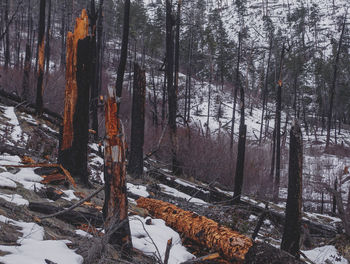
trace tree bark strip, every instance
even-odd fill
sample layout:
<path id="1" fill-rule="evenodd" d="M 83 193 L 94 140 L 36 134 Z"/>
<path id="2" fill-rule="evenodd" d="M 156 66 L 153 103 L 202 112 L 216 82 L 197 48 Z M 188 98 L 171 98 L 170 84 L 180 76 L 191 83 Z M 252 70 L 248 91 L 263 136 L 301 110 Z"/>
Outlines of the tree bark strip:
<path id="1" fill-rule="evenodd" d="M 298 123 L 295 123 L 292 127 L 290 133 L 290 149 L 289 160 L 288 193 L 286 208 L 286 214 L 285 221 L 284 230 L 282 238 L 281 249 L 284 250 L 297 257 L 299 257 L 300 245 L 301 221 L 301 217 L 302 211 L 301 212 L 302 202 L 302 179 L 303 157 L 303 149 L 302 134 L 301 129 Z"/>
<path id="2" fill-rule="evenodd" d="M 121 248 L 123 253 L 127 254 L 131 250 L 132 246 L 130 228 L 128 218 L 128 206 L 126 182 L 126 169 L 125 154 L 126 144 L 123 126 L 120 120 L 117 116 L 117 103 L 114 91 L 110 86 L 109 88 L 109 93 L 105 108 L 106 133 L 104 158 L 105 162 L 104 168 L 105 190 L 105 200 L 103 209 L 103 213 L 105 221 L 105 226 L 106 230 L 111 230 L 120 223 L 124 222 L 118 233 L 113 233 L 110 238 L 110 242 L 111 244 Z"/>
<path id="3" fill-rule="evenodd" d="M 22 99 L 26 101 L 30 100 L 29 99 L 29 77 L 31 66 L 31 50 L 30 45 L 28 42 L 26 45 L 25 59 L 24 66 L 23 80 L 22 85 Z"/>
<path id="4" fill-rule="evenodd" d="M 131 137 L 130 156 L 128 167 L 128 171 L 133 177 L 138 178 L 142 177 L 143 171 L 143 154 L 144 136 L 145 114 L 145 100 L 146 84 L 146 80 L 145 71 L 141 69 L 139 65 L 135 63 L 134 66 L 134 73 L 133 92 L 132 115 Z"/>

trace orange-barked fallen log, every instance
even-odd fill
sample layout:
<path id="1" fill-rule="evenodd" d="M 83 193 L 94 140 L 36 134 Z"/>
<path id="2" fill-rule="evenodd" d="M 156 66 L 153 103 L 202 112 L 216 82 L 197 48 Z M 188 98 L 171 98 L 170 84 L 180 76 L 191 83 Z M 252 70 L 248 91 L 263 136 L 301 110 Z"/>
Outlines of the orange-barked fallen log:
<path id="1" fill-rule="evenodd" d="M 221 254 L 225 258 L 229 260 L 244 261 L 245 256 L 253 244 L 252 240 L 248 237 L 221 225 L 214 221 L 205 217 L 192 212 L 183 210 L 172 204 L 158 200 L 140 197 L 137 201 L 137 206 L 148 210 L 152 216 L 163 219 L 167 225 L 175 229 L 188 238 Z"/>

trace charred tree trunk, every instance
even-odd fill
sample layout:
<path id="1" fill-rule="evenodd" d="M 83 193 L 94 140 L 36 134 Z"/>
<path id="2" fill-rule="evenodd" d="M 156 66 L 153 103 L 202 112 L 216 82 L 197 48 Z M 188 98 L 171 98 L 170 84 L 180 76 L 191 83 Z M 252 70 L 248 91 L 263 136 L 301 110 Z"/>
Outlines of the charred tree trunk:
<path id="1" fill-rule="evenodd" d="M 10 62 L 10 49 L 9 32 L 10 31 L 9 29 L 10 25 L 9 20 L 9 8 L 10 8 L 9 4 L 9 0 L 6 0 L 5 5 L 5 19 L 4 17 L 5 23 L 5 27 L 8 27 L 4 29 L 6 30 L 5 37 L 5 57 L 4 68 L 6 71 L 8 67 Z"/>
<path id="2" fill-rule="evenodd" d="M 96 57 L 97 63 L 97 72 L 96 76 L 97 88 L 97 92 L 99 95 L 101 91 L 102 73 L 103 54 L 102 50 L 103 34 L 103 6 L 104 0 L 100 0 L 99 3 L 98 17 L 97 28 L 97 59 Z M 95 124 L 93 128 L 98 128 L 98 124 L 99 123 Z"/>
<path id="3" fill-rule="evenodd" d="M 117 72 L 116 89 L 116 96 L 121 99 L 122 94 L 124 75 L 127 61 L 128 49 L 129 28 L 130 5 L 130 0 L 125 0 L 124 11 L 124 15 L 123 34 L 122 41 L 121 54 L 118 68 Z M 119 109 L 120 103 L 118 103 L 118 112 L 119 114 Z"/>
<path id="4" fill-rule="evenodd" d="M 334 216 L 336 214 L 337 204 L 336 197 L 337 196 L 333 195 L 332 212 Z M 337 191 L 338 183 L 338 179 L 336 178 L 334 182 L 334 190 Z"/>
<path id="5" fill-rule="evenodd" d="M 77 20 L 74 33 L 68 32 L 67 41 L 66 82 L 65 101 L 62 142 L 59 155 L 59 162 L 74 176 L 79 177 L 84 184 L 88 185 L 87 162 L 88 128 L 89 114 L 89 95 L 91 67 L 90 44 L 90 39 L 88 36 L 88 17 L 84 8 L 81 15 Z"/>
<path id="6" fill-rule="evenodd" d="M 280 61 L 279 78 L 277 90 L 276 111 L 276 165 L 276 172 L 274 186 L 274 200 L 277 201 L 278 199 L 279 193 L 280 179 L 281 147 L 281 119 L 282 97 L 282 76 L 283 64 L 285 49 L 285 44 L 283 44 Z"/>
<path id="7" fill-rule="evenodd" d="M 48 74 L 50 67 L 50 45 L 51 27 L 51 12 L 52 0 L 48 0 L 48 16 L 47 21 L 46 38 L 45 54 L 46 64 L 46 74 Z"/>
<path id="8" fill-rule="evenodd" d="M 61 15 L 61 26 L 60 30 L 61 38 L 61 45 L 60 64 L 60 68 L 63 69 L 65 65 L 65 42 L 66 38 L 65 38 L 66 20 L 66 15 L 65 17 L 66 11 L 66 0 L 64 0 L 63 4 L 62 2 Z"/>
<path id="9" fill-rule="evenodd" d="M 234 98 L 232 115 L 231 126 L 230 146 L 230 148 L 232 153 L 233 145 L 234 131 L 235 115 L 236 109 L 237 95 L 240 84 L 239 75 L 240 60 L 241 54 L 240 56 L 241 50 L 241 32 L 239 32 L 238 54 L 237 61 L 236 73 L 236 77 L 234 91 Z"/>
<path id="10" fill-rule="evenodd" d="M 175 45 L 175 72 L 174 89 L 177 95 L 178 91 L 178 86 L 179 70 L 180 52 L 180 36 L 181 8 L 182 0 L 178 0 L 177 10 L 176 25 Z"/>
<path id="11" fill-rule="evenodd" d="M 96 43 L 96 26 L 97 16 L 95 8 L 95 0 L 91 0 L 90 11 L 90 16 L 89 14 L 90 19 L 91 37 L 91 55 L 92 59 L 91 70 L 91 91 L 90 95 L 92 124 L 91 126 L 94 131 L 95 131 L 94 136 L 95 140 L 99 139 L 98 138 L 98 115 L 97 111 L 98 99 L 98 83 L 97 78 L 98 66 L 98 59 Z"/>
<path id="12" fill-rule="evenodd" d="M 333 67 L 334 67 L 332 85 L 331 87 L 329 97 L 330 95 L 330 103 L 328 115 L 327 133 L 326 142 L 326 150 L 328 149 L 330 141 L 330 136 L 332 119 L 333 115 L 333 109 L 334 99 L 337 82 L 338 66 L 341 49 L 342 45 L 343 39 L 346 23 L 346 15 L 343 22 L 342 29 L 342 30 L 339 41 L 336 55 Z"/>
<path id="13" fill-rule="evenodd" d="M 131 139 L 130 153 L 130 157 L 128 167 L 128 171 L 133 177 L 137 178 L 141 178 L 143 173 L 143 155 L 144 135 L 145 113 L 145 102 L 146 82 L 145 71 L 141 69 L 139 65 L 135 63 L 134 66 L 134 74 L 133 93 L 132 116 Z"/>
<path id="14" fill-rule="evenodd" d="M 24 68 L 23 78 L 22 89 L 22 96 L 23 100 L 28 101 L 29 99 L 29 77 L 31 66 L 31 50 L 30 45 L 28 42 L 26 45 L 25 59 Z"/>
<path id="15" fill-rule="evenodd" d="M 45 58 L 44 59 L 45 43 L 45 36 L 44 38 L 45 32 L 45 7 L 46 1 L 44 0 L 40 0 L 40 5 L 39 26 L 38 36 L 37 53 L 37 63 L 38 67 L 37 76 L 37 85 L 36 106 L 36 110 L 38 115 L 41 115 L 43 107 L 43 81 Z"/>
<path id="16" fill-rule="evenodd" d="M 113 89 L 109 88 L 108 94 L 108 99 L 105 106 L 106 137 L 105 141 L 104 166 L 105 192 L 105 200 L 103 210 L 103 214 L 105 221 L 105 226 L 106 232 L 110 234 L 109 243 L 116 247 L 121 248 L 125 258 L 132 248 L 130 228 L 128 218 L 128 204 L 126 182 L 126 169 L 125 154 L 126 144 L 123 126 L 120 120 L 117 116 L 117 104 Z"/>
<path id="17" fill-rule="evenodd" d="M 237 159 L 235 177 L 234 189 L 233 204 L 238 204 L 240 201 L 240 199 L 242 191 L 244 175 L 245 150 L 246 138 L 247 127 L 245 124 L 245 97 L 243 85 L 240 85 L 240 116 L 239 139 L 238 144 Z"/>
<path id="18" fill-rule="evenodd" d="M 168 96 L 169 122 L 169 127 L 171 143 L 172 161 L 172 170 L 176 175 L 181 173 L 177 156 L 177 137 L 176 132 L 177 128 L 176 124 L 177 102 L 177 97 L 175 88 L 173 84 L 174 66 L 174 52 L 173 29 L 172 4 L 172 0 L 167 0 L 166 3 L 166 65 L 167 87 Z"/>
<path id="19" fill-rule="evenodd" d="M 269 74 L 271 57 L 272 51 L 272 37 L 270 37 L 270 43 L 268 59 L 266 72 L 264 86 L 263 91 L 263 95 L 262 110 L 261 123 L 259 139 L 259 144 L 261 144 L 262 138 L 263 128 L 264 120 L 265 108 L 267 95 L 268 89 L 268 78 Z"/>
<path id="20" fill-rule="evenodd" d="M 284 230 L 281 245 L 281 249 L 284 250 L 297 257 L 299 257 L 300 243 L 301 223 L 302 191 L 302 178 L 303 156 L 303 150 L 302 133 L 299 125 L 297 122 L 291 127 L 290 138 L 289 172 L 288 181 L 288 195 L 287 199 Z"/>

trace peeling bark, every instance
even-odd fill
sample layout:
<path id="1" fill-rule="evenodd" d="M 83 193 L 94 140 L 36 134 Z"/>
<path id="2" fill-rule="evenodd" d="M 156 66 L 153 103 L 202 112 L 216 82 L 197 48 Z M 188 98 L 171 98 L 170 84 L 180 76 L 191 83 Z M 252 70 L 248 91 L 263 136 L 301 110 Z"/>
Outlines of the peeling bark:
<path id="1" fill-rule="evenodd" d="M 110 86 L 109 89 L 109 95 L 105 106 L 106 138 L 104 143 L 105 147 L 104 159 L 105 201 L 103 209 L 103 213 L 105 221 L 105 226 L 106 230 L 111 230 L 121 224 L 117 232 L 112 232 L 109 243 L 117 247 L 120 247 L 125 257 L 132 248 L 130 229 L 128 218 L 128 206 L 126 182 L 126 169 L 125 154 L 126 144 L 123 126 L 120 120 L 117 116 L 117 103 L 114 91 Z"/>

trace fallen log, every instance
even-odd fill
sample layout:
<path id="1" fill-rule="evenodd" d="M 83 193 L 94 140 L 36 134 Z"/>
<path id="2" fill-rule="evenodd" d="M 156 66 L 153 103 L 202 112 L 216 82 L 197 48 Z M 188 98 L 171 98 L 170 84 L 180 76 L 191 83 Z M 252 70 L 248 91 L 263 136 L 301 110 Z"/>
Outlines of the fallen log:
<path id="1" fill-rule="evenodd" d="M 46 214 L 54 214 L 58 212 L 64 211 L 63 213 L 56 215 L 57 218 L 69 223 L 73 225 L 80 225 L 84 223 L 88 223 L 94 226 L 102 226 L 104 222 L 102 217 L 102 213 L 96 210 L 90 209 L 91 210 L 78 211 L 66 210 L 66 208 L 58 207 L 51 205 L 53 204 L 40 203 L 30 202 L 28 206 L 30 210 L 41 213 Z"/>
<path id="2" fill-rule="evenodd" d="M 229 260 L 244 261 L 245 255 L 253 244 L 252 240 L 248 237 L 240 234 L 229 228 L 220 225 L 214 221 L 205 217 L 196 214 L 192 212 L 183 210 L 169 203 L 153 199 L 145 198 L 141 198 L 137 200 L 137 205 L 142 208 L 146 209 L 154 216 L 165 220 L 166 224 L 174 228 L 192 240 L 213 250 L 220 252 L 222 256 Z"/>

